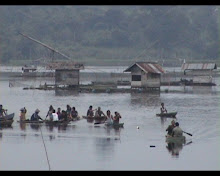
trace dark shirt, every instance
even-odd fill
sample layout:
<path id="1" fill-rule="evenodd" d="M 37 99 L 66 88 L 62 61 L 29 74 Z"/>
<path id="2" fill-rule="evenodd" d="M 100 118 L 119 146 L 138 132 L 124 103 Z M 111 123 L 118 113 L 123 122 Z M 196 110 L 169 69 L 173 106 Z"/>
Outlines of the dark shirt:
<path id="1" fill-rule="evenodd" d="M 94 114 L 93 110 L 88 109 L 87 114 L 87 116 L 94 116 Z"/>
<path id="2" fill-rule="evenodd" d="M 67 113 L 65 112 L 66 113 L 61 113 L 60 119 L 58 120 L 62 120 L 67 121 L 68 117 L 67 119 Z"/>
<path id="3" fill-rule="evenodd" d="M 169 132 L 166 134 L 171 135 L 172 135 L 172 132 L 175 126 L 171 125 L 170 124 L 166 130 L 167 131 Z"/>
<path id="4" fill-rule="evenodd" d="M 31 121 L 39 121 L 39 119 L 43 120 L 37 113 L 33 113 L 31 117 Z"/>
<path id="5" fill-rule="evenodd" d="M 78 112 L 76 111 L 71 111 L 71 115 L 74 119 L 75 118 L 78 116 Z"/>

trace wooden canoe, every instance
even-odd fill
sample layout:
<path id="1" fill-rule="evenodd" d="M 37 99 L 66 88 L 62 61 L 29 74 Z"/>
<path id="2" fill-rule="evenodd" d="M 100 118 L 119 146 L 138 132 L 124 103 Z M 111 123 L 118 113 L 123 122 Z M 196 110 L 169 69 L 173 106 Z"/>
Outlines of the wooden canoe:
<path id="1" fill-rule="evenodd" d="M 0 121 L 5 119 L 6 120 L 13 120 L 15 113 L 13 113 L 0 117 Z"/>
<path id="2" fill-rule="evenodd" d="M 45 124 L 48 125 L 56 126 L 63 125 L 67 125 L 71 122 L 69 121 L 55 121 L 45 120 Z"/>
<path id="3" fill-rule="evenodd" d="M 33 123 L 35 124 L 38 123 L 36 124 L 40 123 L 44 123 L 44 121 L 38 120 L 40 121 L 35 121 L 27 119 L 25 120 L 21 120 L 23 121 L 18 120 L 17 122 L 22 123 Z"/>
<path id="4" fill-rule="evenodd" d="M 99 121 L 105 120 L 106 117 L 104 116 L 99 117 L 97 116 L 92 117 L 88 116 L 81 116 L 85 119 L 94 120 L 101 120 Z"/>
<path id="5" fill-rule="evenodd" d="M 111 124 L 105 123 L 105 126 L 110 127 L 115 127 L 116 128 L 125 126 L 124 125 L 124 123 L 115 124 Z"/>
<path id="6" fill-rule="evenodd" d="M 1 120 L 0 123 L 0 127 L 11 127 L 11 126 L 14 121 L 15 120 Z"/>
<path id="7" fill-rule="evenodd" d="M 164 113 L 156 114 L 156 116 L 163 117 L 167 117 L 170 118 L 168 117 L 172 118 L 176 118 L 176 116 L 177 112 L 171 112 L 167 113 Z"/>
<path id="8" fill-rule="evenodd" d="M 169 143 L 185 143 L 186 139 L 186 137 L 184 136 L 177 137 L 173 137 L 169 135 L 164 136 L 166 137 L 166 142 Z"/>

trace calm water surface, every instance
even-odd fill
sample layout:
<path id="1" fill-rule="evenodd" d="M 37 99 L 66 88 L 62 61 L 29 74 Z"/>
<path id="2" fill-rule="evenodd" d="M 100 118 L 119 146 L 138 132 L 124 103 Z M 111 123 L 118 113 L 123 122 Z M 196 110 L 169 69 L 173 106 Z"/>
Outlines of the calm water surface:
<path id="1" fill-rule="evenodd" d="M 139 93 L 135 94 L 126 93 L 122 94 L 118 93 L 113 94 L 101 93 L 103 94 L 46 91 L 36 90 L 23 90 L 22 87 L 8 87 L 9 81 L 5 80 L 0 80 L 0 103 L 7 109 L 9 113 L 15 112 L 15 120 L 11 128 L 2 128 L 0 131 L 0 170 L 105 170 L 220 170 L 220 115 L 219 100 L 220 96 L 219 83 L 214 87 L 190 87 L 184 92 L 152 94 L 143 94 Z M 103 126 L 96 126 L 92 123 L 88 123 L 85 119 L 72 123 L 65 128 L 59 127 L 55 127 L 51 128 L 45 125 L 35 126 L 29 124 L 21 125 L 16 121 L 19 119 L 19 109 L 25 106 L 28 111 L 27 116 L 30 117 L 36 108 L 40 109 L 40 117 L 45 118 L 48 108 L 51 104 L 56 108 L 60 107 L 65 110 L 67 104 L 75 106 L 80 115 L 85 115 L 89 105 L 96 107 L 101 106 L 102 110 L 106 112 L 109 108 L 110 112 L 119 111 L 122 116 L 121 122 L 124 122 L 124 128 L 116 129 L 110 129 Z M 170 124 L 171 119 L 162 120 L 155 115 L 159 110 L 161 102 L 164 102 L 169 111 L 178 111 L 177 120 L 183 130 L 194 135 L 192 136 L 185 134 L 187 144 L 168 149 L 168 145 L 165 141 L 166 128 Z M 49 161 L 49 166 L 48 164 L 44 146 L 43 139 L 44 139 Z M 152 145 L 156 147 L 149 147 Z"/>

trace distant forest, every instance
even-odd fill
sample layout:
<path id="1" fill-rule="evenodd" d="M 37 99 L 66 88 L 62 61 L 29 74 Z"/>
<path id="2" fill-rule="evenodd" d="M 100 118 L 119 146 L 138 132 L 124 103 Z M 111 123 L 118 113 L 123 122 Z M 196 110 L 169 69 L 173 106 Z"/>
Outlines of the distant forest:
<path id="1" fill-rule="evenodd" d="M 133 6 L 135 5 L 109 6 L 93 5 L 69 6 L 46 5 L 38 6 L 31 5 L 21 6 L 11 6 L 0 6 L 0 64 L 18 64 L 30 63 L 33 61 L 45 62 L 50 60 L 51 56 L 51 51 L 40 45 L 20 35 L 19 32 L 23 33 L 48 45 L 69 56 L 75 61 L 80 61 L 88 65 L 124 65 L 129 64 L 135 61 L 156 61 L 168 65 L 181 64 L 184 58 L 187 61 L 215 61 L 219 60 L 219 47 L 220 23 L 219 25 L 220 10 L 219 6 L 190 6 L 186 5 L 180 6 L 164 5 Z M 54 56 L 57 60 L 66 59 L 56 53 Z"/>

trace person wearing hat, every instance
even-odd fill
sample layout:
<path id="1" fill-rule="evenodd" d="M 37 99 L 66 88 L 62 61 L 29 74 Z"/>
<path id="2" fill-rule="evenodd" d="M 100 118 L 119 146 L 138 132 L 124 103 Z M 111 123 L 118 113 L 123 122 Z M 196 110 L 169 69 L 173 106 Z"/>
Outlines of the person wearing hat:
<path id="1" fill-rule="evenodd" d="M 25 121 L 26 119 L 26 109 L 25 108 L 21 108 L 20 111 L 21 111 L 20 114 L 20 121 Z"/>
<path id="2" fill-rule="evenodd" d="M 171 123 L 172 124 L 168 126 L 166 130 L 168 135 L 172 135 L 172 132 L 175 127 L 175 120 L 172 120 Z"/>
<path id="3" fill-rule="evenodd" d="M 40 111 L 39 109 L 36 109 L 34 113 L 33 113 L 31 117 L 31 121 L 39 121 L 39 119 L 44 120 L 38 115 Z"/>
<path id="4" fill-rule="evenodd" d="M 173 137 L 179 137 L 183 136 L 183 132 L 181 128 L 180 129 L 179 124 L 177 121 L 175 124 L 176 127 L 173 129 L 172 134 Z"/>

